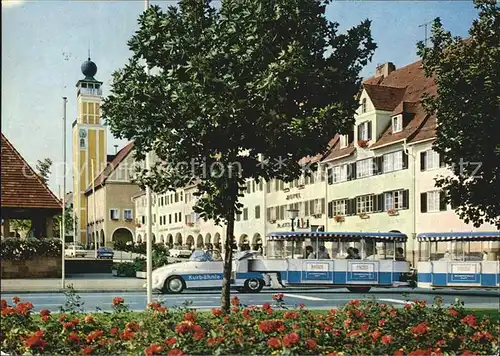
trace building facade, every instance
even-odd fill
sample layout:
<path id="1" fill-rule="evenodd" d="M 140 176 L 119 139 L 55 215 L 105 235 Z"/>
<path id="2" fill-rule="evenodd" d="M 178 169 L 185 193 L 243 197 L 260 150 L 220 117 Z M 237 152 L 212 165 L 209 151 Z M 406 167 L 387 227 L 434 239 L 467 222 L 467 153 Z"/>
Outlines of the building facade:
<path id="1" fill-rule="evenodd" d="M 96 243 L 101 246 L 110 245 L 114 240 L 130 241 L 134 240 L 135 224 L 135 207 L 131 198 L 141 190 L 132 181 L 136 166 L 133 154 L 133 143 L 130 143 L 114 154 L 107 154 L 106 143 L 107 130 L 101 119 L 100 108 L 102 97 L 102 83 L 94 78 L 97 72 L 97 65 L 89 59 L 82 64 L 81 70 L 85 78 L 77 82 L 77 94 L 78 116 L 73 125 L 73 207 L 77 223 L 76 241 L 89 245 Z"/>
<path id="2" fill-rule="evenodd" d="M 451 174 L 431 147 L 436 135 L 436 118 L 427 114 L 421 104 L 421 98 L 424 93 L 437 94 L 433 79 L 425 77 L 420 60 L 397 70 L 391 62 L 378 67 L 375 76 L 365 81 L 359 98 L 360 106 L 355 116 L 355 125 L 351 133 L 336 136 L 331 140 L 329 151 L 323 156 L 314 158 L 318 168 L 313 174 L 289 183 L 276 180 L 265 182 L 248 181 L 246 193 L 241 200 L 244 206 L 242 213 L 236 217 L 234 236 L 240 248 L 257 248 L 261 244 L 265 244 L 265 236 L 271 231 L 290 231 L 292 222 L 288 215 L 288 210 L 298 210 L 298 218 L 294 220 L 294 230 L 315 230 L 321 226 L 327 231 L 373 232 L 399 231 L 408 235 L 407 257 L 415 262 L 418 248 L 415 237 L 421 232 L 496 231 L 497 227 L 486 224 L 478 228 L 465 224 L 445 202 L 434 181 L 437 176 Z M 153 219 L 153 232 L 157 243 L 196 246 L 200 247 L 207 243 L 222 242 L 224 238 L 224 227 L 201 221 L 192 211 L 194 187 L 189 187 L 177 191 L 154 196 Z M 138 213 L 136 235 L 144 240 L 146 228 L 145 213 L 145 196 L 141 195 L 134 200 Z M 496 258 L 499 243 L 491 244 L 474 244 L 471 251 L 479 253 L 484 249 L 492 251 L 491 258 Z M 376 248 L 380 252 L 386 247 L 379 244 Z"/>

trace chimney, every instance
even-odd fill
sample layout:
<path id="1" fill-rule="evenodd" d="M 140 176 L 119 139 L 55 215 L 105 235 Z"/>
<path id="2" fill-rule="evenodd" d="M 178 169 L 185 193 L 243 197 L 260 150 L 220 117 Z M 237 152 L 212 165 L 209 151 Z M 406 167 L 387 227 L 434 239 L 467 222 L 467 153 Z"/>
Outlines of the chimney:
<path id="1" fill-rule="evenodd" d="M 387 62 L 383 64 L 377 66 L 376 71 L 375 77 L 379 77 L 382 76 L 385 78 L 392 72 L 396 69 L 394 64 L 391 62 Z"/>

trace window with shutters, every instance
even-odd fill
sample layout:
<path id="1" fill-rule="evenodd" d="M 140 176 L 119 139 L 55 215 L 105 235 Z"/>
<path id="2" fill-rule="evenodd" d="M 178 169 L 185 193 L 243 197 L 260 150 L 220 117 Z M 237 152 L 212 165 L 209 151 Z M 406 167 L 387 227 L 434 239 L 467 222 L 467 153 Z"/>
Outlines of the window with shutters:
<path id="1" fill-rule="evenodd" d="M 258 185 L 259 191 L 263 191 L 263 189 L 264 183 L 263 185 L 263 180 L 259 180 Z"/>
<path id="2" fill-rule="evenodd" d="M 395 152 L 383 155 L 383 172 L 385 173 L 399 170 L 403 169 L 403 151 L 399 151 Z"/>
<path id="3" fill-rule="evenodd" d="M 124 218 L 126 221 L 130 221 L 133 220 L 133 214 L 132 209 L 124 209 Z"/>
<path id="4" fill-rule="evenodd" d="M 348 166 L 345 164 L 343 165 L 337 166 L 332 168 L 331 172 L 332 176 L 332 183 L 336 183 L 343 182 L 347 181 L 347 171 Z"/>
<path id="5" fill-rule="evenodd" d="M 239 213 L 235 215 L 235 221 L 240 221 L 241 219 L 241 214 Z"/>
<path id="6" fill-rule="evenodd" d="M 440 190 L 435 190 L 437 191 L 433 191 L 427 192 L 427 212 L 435 212 L 440 211 Z"/>
<path id="7" fill-rule="evenodd" d="M 269 193 L 271 192 L 271 184 L 270 182 L 266 182 L 266 192 Z"/>
<path id="8" fill-rule="evenodd" d="M 403 209 L 405 208 L 404 203 L 404 190 L 399 190 L 395 191 L 389 192 L 384 193 L 384 211 L 393 210 L 398 210 Z"/>
<path id="9" fill-rule="evenodd" d="M 119 220 L 120 216 L 120 210 L 118 209 L 110 209 L 110 220 Z"/>
<path id="10" fill-rule="evenodd" d="M 247 194 L 251 193 L 251 183 L 252 182 L 248 181 L 246 183 L 246 192 Z"/>
<path id="11" fill-rule="evenodd" d="M 333 204 L 332 209 L 333 207 L 333 216 L 345 216 L 347 213 L 347 199 L 340 199 L 332 202 Z"/>
<path id="12" fill-rule="evenodd" d="M 256 182 L 254 181 L 252 181 L 252 193 L 255 193 L 256 189 Z"/>
<path id="13" fill-rule="evenodd" d="M 278 206 L 274 207 L 274 214 L 275 220 L 278 220 L 280 215 L 280 208 L 281 207 Z"/>
<path id="14" fill-rule="evenodd" d="M 243 211 L 243 220 L 248 220 L 248 208 L 244 208 Z"/>
<path id="15" fill-rule="evenodd" d="M 260 219 L 260 206 L 258 205 L 256 206 L 255 207 L 255 219 Z"/>
<path id="16" fill-rule="evenodd" d="M 172 216 L 173 215 L 169 214 L 169 224 L 172 224 Z"/>
<path id="17" fill-rule="evenodd" d="M 367 141 L 371 140 L 371 121 L 365 121 L 358 125 L 358 140 L 362 140 Z"/>
<path id="18" fill-rule="evenodd" d="M 298 179 L 298 184 L 299 188 L 300 186 L 304 186 L 305 184 L 305 177 L 303 173 Z"/>
<path id="19" fill-rule="evenodd" d="M 279 207 L 279 220 L 284 220 L 285 218 L 286 205 L 283 205 Z"/>
<path id="20" fill-rule="evenodd" d="M 303 203 L 304 207 L 304 216 L 309 216 L 309 203 L 308 201 L 304 201 Z"/>
<path id="21" fill-rule="evenodd" d="M 360 196 L 356 198 L 356 210 L 357 214 L 365 213 L 369 213 L 373 212 L 374 204 L 374 195 L 367 195 L 363 196 Z"/>
<path id="22" fill-rule="evenodd" d="M 373 160 L 374 159 L 371 158 L 362 160 L 356 162 L 356 176 L 357 178 L 361 178 L 371 176 L 373 175 Z"/>
<path id="23" fill-rule="evenodd" d="M 438 153 L 432 150 L 428 150 L 426 153 L 425 160 L 425 169 L 427 170 L 436 169 L 440 167 L 440 157 Z"/>
<path id="24" fill-rule="evenodd" d="M 279 180 L 276 179 L 274 180 L 275 184 L 275 190 L 277 193 L 280 189 L 279 190 L 280 184 Z"/>

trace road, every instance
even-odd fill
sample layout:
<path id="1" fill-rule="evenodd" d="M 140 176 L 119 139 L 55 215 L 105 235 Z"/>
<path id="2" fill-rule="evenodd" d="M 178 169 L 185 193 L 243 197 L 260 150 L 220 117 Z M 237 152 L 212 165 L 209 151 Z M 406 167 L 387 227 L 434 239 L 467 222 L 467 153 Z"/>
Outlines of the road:
<path id="1" fill-rule="evenodd" d="M 352 299 L 375 299 L 381 303 L 391 304 L 397 307 L 402 307 L 407 301 L 420 300 L 425 300 L 429 305 L 437 295 L 416 291 L 405 293 L 380 289 L 375 289 L 365 294 L 352 293 L 342 289 L 333 290 L 329 289 L 310 290 L 296 289 L 286 289 L 284 299 L 288 307 L 293 307 L 299 304 L 304 303 L 308 309 L 328 309 L 342 306 Z M 170 308 L 177 306 L 182 306 L 184 302 L 189 302 L 191 308 L 202 310 L 209 310 L 220 306 L 220 291 L 187 291 L 179 295 L 161 295 L 155 294 L 154 298 Z M 121 295 L 132 310 L 141 311 L 146 307 L 146 292 L 132 292 L 118 293 L 108 292 L 106 293 L 80 293 L 86 311 L 95 311 L 97 306 L 105 311 L 110 311 L 112 298 Z M 464 301 L 466 307 L 475 308 L 498 308 L 498 293 L 492 292 L 484 292 L 483 294 L 462 292 L 452 293 L 440 294 L 446 306 L 452 304 L 457 297 Z M 33 303 L 36 310 L 47 309 L 55 312 L 66 301 L 63 293 L 23 293 L 17 295 L 24 301 L 29 301 Z M 260 306 L 267 302 L 273 303 L 272 296 L 276 291 L 264 291 L 254 294 L 232 292 L 232 295 L 238 295 L 242 304 Z M 2 298 L 9 299 L 13 297 L 13 293 L 2 293 Z"/>

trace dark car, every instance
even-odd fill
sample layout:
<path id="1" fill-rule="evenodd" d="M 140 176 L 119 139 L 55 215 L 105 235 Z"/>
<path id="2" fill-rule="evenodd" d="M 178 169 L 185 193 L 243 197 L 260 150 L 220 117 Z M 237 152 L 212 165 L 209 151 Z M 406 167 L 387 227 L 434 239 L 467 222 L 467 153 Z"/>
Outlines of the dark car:
<path id="1" fill-rule="evenodd" d="M 113 259 L 114 255 L 114 251 L 111 248 L 107 247 L 102 247 L 97 250 L 97 258 L 100 259 L 100 258 L 107 259 Z"/>

